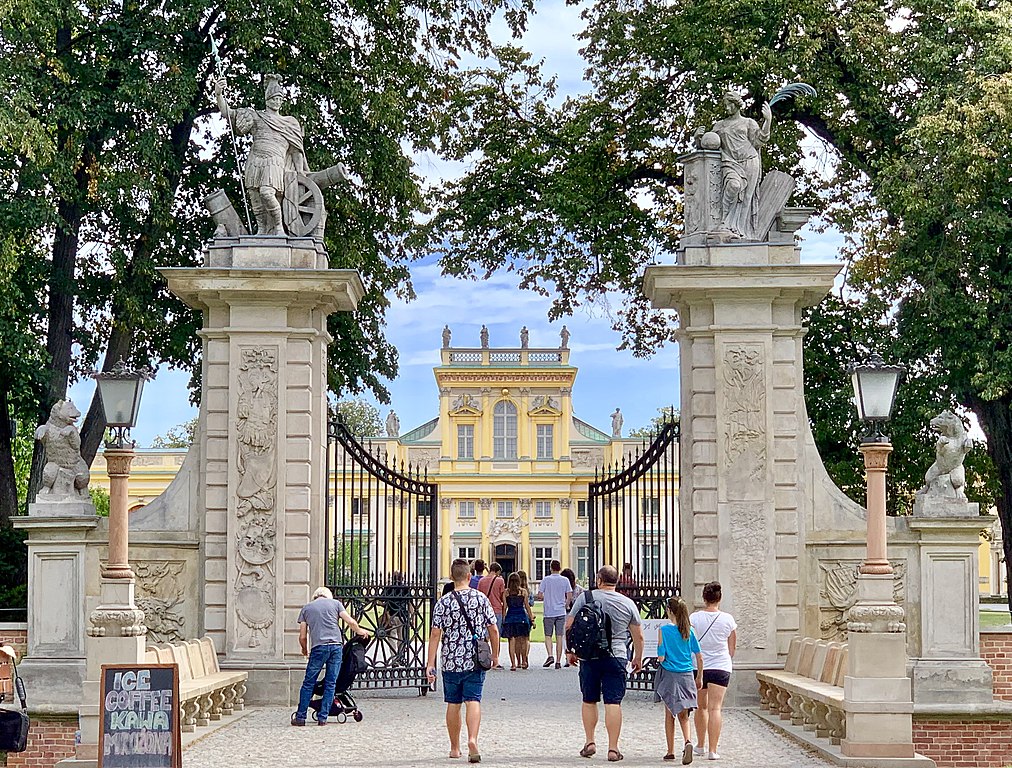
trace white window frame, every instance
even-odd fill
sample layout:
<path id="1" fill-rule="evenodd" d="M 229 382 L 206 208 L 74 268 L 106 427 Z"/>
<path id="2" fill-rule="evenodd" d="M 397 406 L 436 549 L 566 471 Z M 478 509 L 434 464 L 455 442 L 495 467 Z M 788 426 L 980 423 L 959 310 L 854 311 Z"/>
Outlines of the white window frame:
<path id="1" fill-rule="evenodd" d="M 578 519 L 586 519 L 588 515 L 588 500 L 577 500 L 576 504 L 577 506 L 577 513 L 576 515 Z"/>
<path id="2" fill-rule="evenodd" d="M 518 423 L 517 408 L 513 403 L 507 400 L 501 400 L 495 404 L 493 411 L 493 460 L 516 460 L 518 456 L 517 447 Z"/>
<path id="3" fill-rule="evenodd" d="M 550 460 L 554 459 L 554 425 L 550 424 L 536 424 L 536 438 L 537 444 L 536 449 L 536 455 L 538 460 Z"/>
<path id="4" fill-rule="evenodd" d="M 579 581 L 586 581 L 588 577 L 589 557 L 589 546 L 585 544 L 578 544 L 574 546 L 574 560 L 576 576 Z"/>
<path id="5" fill-rule="evenodd" d="M 513 500 L 501 500 L 496 502 L 496 519 L 512 519 L 514 515 L 513 510 Z"/>
<path id="6" fill-rule="evenodd" d="M 534 579 L 539 582 L 547 576 L 551 574 L 551 561 L 555 559 L 555 550 L 553 546 L 542 546 L 538 545 L 532 547 L 532 559 Z"/>
<path id="7" fill-rule="evenodd" d="M 457 458 L 463 460 L 474 460 L 474 424 L 457 424 L 457 450 L 458 454 Z"/>
<path id="8" fill-rule="evenodd" d="M 553 508 L 553 502 L 549 500 L 539 500 L 534 502 L 535 507 L 535 511 L 534 515 L 535 519 L 551 519 L 554 517 Z"/>
<path id="9" fill-rule="evenodd" d="M 457 504 L 457 516 L 461 519 L 476 519 L 475 502 L 472 500 L 459 500 Z"/>
<path id="10" fill-rule="evenodd" d="M 641 574 L 646 578 L 655 578 L 659 577 L 661 569 L 661 545 L 656 543 L 641 543 Z"/>
<path id="11" fill-rule="evenodd" d="M 477 558 L 477 546 L 473 545 L 458 545 L 457 550 L 457 557 L 466 560 L 470 563 Z"/>

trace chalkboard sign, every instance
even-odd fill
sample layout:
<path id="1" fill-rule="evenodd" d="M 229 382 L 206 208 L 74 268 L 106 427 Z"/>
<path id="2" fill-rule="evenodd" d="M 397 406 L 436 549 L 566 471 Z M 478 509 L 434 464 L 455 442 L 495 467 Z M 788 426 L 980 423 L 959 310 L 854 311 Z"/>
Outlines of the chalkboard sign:
<path id="1" fill-rule="evenodd" d="M 178 667 L 174 664 L 146 664 L 142 665 L 102 665 L 100 710 L 102 719 L 99 737 L 98 768 L 181 768 Z"/>

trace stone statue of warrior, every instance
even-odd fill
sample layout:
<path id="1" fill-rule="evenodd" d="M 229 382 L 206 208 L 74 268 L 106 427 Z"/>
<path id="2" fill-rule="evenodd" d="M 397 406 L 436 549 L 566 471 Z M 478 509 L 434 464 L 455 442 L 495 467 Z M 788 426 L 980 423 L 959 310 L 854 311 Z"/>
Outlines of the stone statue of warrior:
<path id="1" fill-rule="evenodd" d="M 282 220 L 281 201 L 286 182 L 285 172 L 309 173 L 303 143 L 303 129 L 296 118 L 279 114 L 285 95 L 277 74 L 266 74 L 265 79 L 265 110 L 230 109 L 223 95 L 224 79 L 215 80 L 215 96 L 221 114 L 232 126 L 236 134 L 253 134 L 253 144 L 245 166 L 244 180 L 257 226 L 257 235 L 286 235 Z"/>

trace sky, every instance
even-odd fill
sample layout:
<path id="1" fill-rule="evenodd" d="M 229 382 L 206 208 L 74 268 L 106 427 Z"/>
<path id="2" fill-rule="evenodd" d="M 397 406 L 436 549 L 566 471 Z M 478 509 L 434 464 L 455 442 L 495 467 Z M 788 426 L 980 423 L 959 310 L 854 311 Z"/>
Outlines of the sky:
<path id="1" fill-rule="evenodd" d="M 489 329 L 491 346 L 519 347 L 519 330 L 525 324 L 529 330 L 531 347 L 557 347 L 563 322 L 570 331 L 571 364 L 579 369 L 573 392 L 573 406 L 578 417 L 610 433 L 610 413 L 618 406 L 625 416 L 624 430 L 647 426 L 660 408 L 679 403 L 677 345 L 668 345 L 647 360 L 634 358 L 630 352 L 616 350 L 622 339 L 611 327 L 610 312 L 618 309 L 619 301 L 578 310 L 574 316 L 552 324 L 546 321 L 550 300 L 518 288 L 515 274 L 501 273 L 481 282 L 443 277 L 432 260 L 414 263 L 411 272 L 417 298 L 409 304 L 394 298 L 387 317 L 386 337 L 399 351 L 400 375 L 386 384 L 391 393 L 391 405 L 379 405 L 372 396 L 363 397 L 379 407 L 384 418 L 391 407 L 397 412 L 404 433 L 438 414 L 438 395 L 432 368 L 438 364 L 442 326 L 448 323 L 453 333 L 452 346 L 479 346 L 478 332 L 483 322 Z M 558 75 L 559 99 L 586 91 L 577 36 L 581 28 L 578 8 L 566 7 L 564 0 L 542 0 L 521 44 L 545 61 L 544 70 Z M 196 416 L 196 409 L 189 404 L 188 373 L 161 366 L 155 379 L 146 385 L 134 437 L 140 447 L 148 447 L 154 437 Z M 820 263 L 835 261 L 842 239 L 838 232 L 816 233 L 808 226 L 800 231 L 803 262 Z M 430 156 L 416 156 L 417 170 L 431 182 L 459 173 L 462 167 L 446 164 Z M 82 410 L 89 404 L 94 385 L 89 379 L 73 385 L 70 395 Z M 674 263 L 674 254 L 658 262 Z"/>

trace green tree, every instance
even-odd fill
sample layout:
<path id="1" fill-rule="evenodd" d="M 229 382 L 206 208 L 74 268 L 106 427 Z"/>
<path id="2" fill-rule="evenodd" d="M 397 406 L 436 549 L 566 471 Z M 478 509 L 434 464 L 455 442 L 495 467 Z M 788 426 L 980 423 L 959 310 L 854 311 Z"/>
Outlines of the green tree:
<path id="1" fill-rule="evenodd" d="M 372 389 L 381 399 L 388 397 L 380 379 L 396 374 L 396 352 L 382 336 L 383 318 L 390 294 L 411 297 L 406 264 L 416 215 L 426 208 L 410 159 L 410 151 L 435 149 L 445 128 L 441 105 L 461 89 L 460 55 L 485 56 L 490 44 L 486 31 L 493 15 L 501 11 L 514 31 L 522 29 L 531 0 L 450 0 L 435 7 L 411 0 L 402 4 L 261 2 L 257 4 L 187 0 L 170 5 L 107 2 L 71 5 L 47 0 L 19 0 L 0 9 L 0 78 L 8 95 L 0 106 L 0 222 L 0 337 L 6 352 L 0 375 L 0 500 L 10 515 L 11 448 L 3 426 L 11 413 L 41 423 L 72 380 L 97 367 L 108 371 L 118 360 L 163 362 L 192 370 L 199 355 L 198 316 L 167 293 L 157 267 L 197 265 L 212 228 L 200 201 L 219 185 L 240 203 L 232 151 L 214 119 L 208 95 L 213 74 L 209 36 L 213 29 L 229 68 L 232 104 L 260 106 L 264 100 L 258 74 L 279 71 L 294 98 L 287 112 L 299 118 L 306 132 L 309 165 L 318 169 L 343 160 L 362 183 L 331 190 L 325 239 L 332 267 L 359 269 L 368 288 L 356 315 L 332 318 L 329 384 L 338 392 Z M 82 452 L 89 462 L 97 451 L 105 426 L 98 400 L 93 400 L 82 425 Z M 37 488 L 44 457 L 34 450 L 29 498 Z"/>
<path id="2" fill-rule="evenodd" d="M 459 125 L 447 147 L 455 158 L 470 158 L 469 173 L 441 188 L 441 208 L 428 224 L 430 244 L 448 273 L 479 278 L 500 268 L 518 272 L 520 285 L 553 296 L 552 318 L 616 292 L 626 297 L 615 324 L 634 353 L 647 356 L 671 338 L 673 317 L 652 311 L 639 286 L 643 267 L 675 249 L 682 222 L 680 154 L 688 149 L 696 126 L 708 127 L 718 116 L 720 91 L 731 85 L 744 89 L 751 114 L 783 84 L 802 80 L 818 88 L 818 97 L 783 101 L 775 107 L 773 137 L 764 151 L 764 165 L 789 171 L 798 181 L 793 204 L 815 205 L 823 220 L 848 234 L 846 301 L 821 305 L 811 313 L 806 359 L 809 411 L 818 443 L 836 480 L 855 497 L 863 496 L 861 462 L 844 364 L 873 350 L 910 365 L 891 432 L 897 445 L 895 511 L 902 511 L 932 458 L 927 418 L 948 405 L 974 412 L 989 440 L 967 460 L 972 490 L 985 508 L 995 495 L 1005 534 L 1006 563 L 1012 563 L 1012 355 L 1008 348 L 1012 278 L 1009 255 L 1012 139 L 1012 4 L 1007 0 L 917 0 L 900 4 L 818 0 L 642 0 L 585 0 L 581 6 L 588 92 L 556 103 L 555 83 L 523 52 L 511 47 L 497 50 L 498 63 L 475 74 L 470 97 L 455 100 L 445 119 Z M 860 307 L 853 336 L 840 348 L 838 326 Z M 806 158 L 801 143 L 807 132 L 818 148 Z"/>
<path id="3" fill-rule="evenodd" d="M 658 415 L 652 418 L 649 425 L 639 428 L 631 429 L 628 434 L 630 438 L 640 438 L 648 441 L 653 439 L 668 422 L 679 422 L 679 410 L 673 406 L 666 406 L 658 409 Z"/>
<path id="4" fill-rule="evenodd" d="M 378 409 L 366 400 L 358 398 L 337 401 L 335 409 L 342 422 L 355 438 L 374 437 L 383 435 L 383 426 Z"/>
<path id="5" fill-rule="evenodd" d="M 156 436 L 151 440 L 151 448 L 172 449 L 187 448 L 192 445 L 195 439 L 198 419 L 195 417 L 182 424 L 172 427 L 163 435 Z"/>

